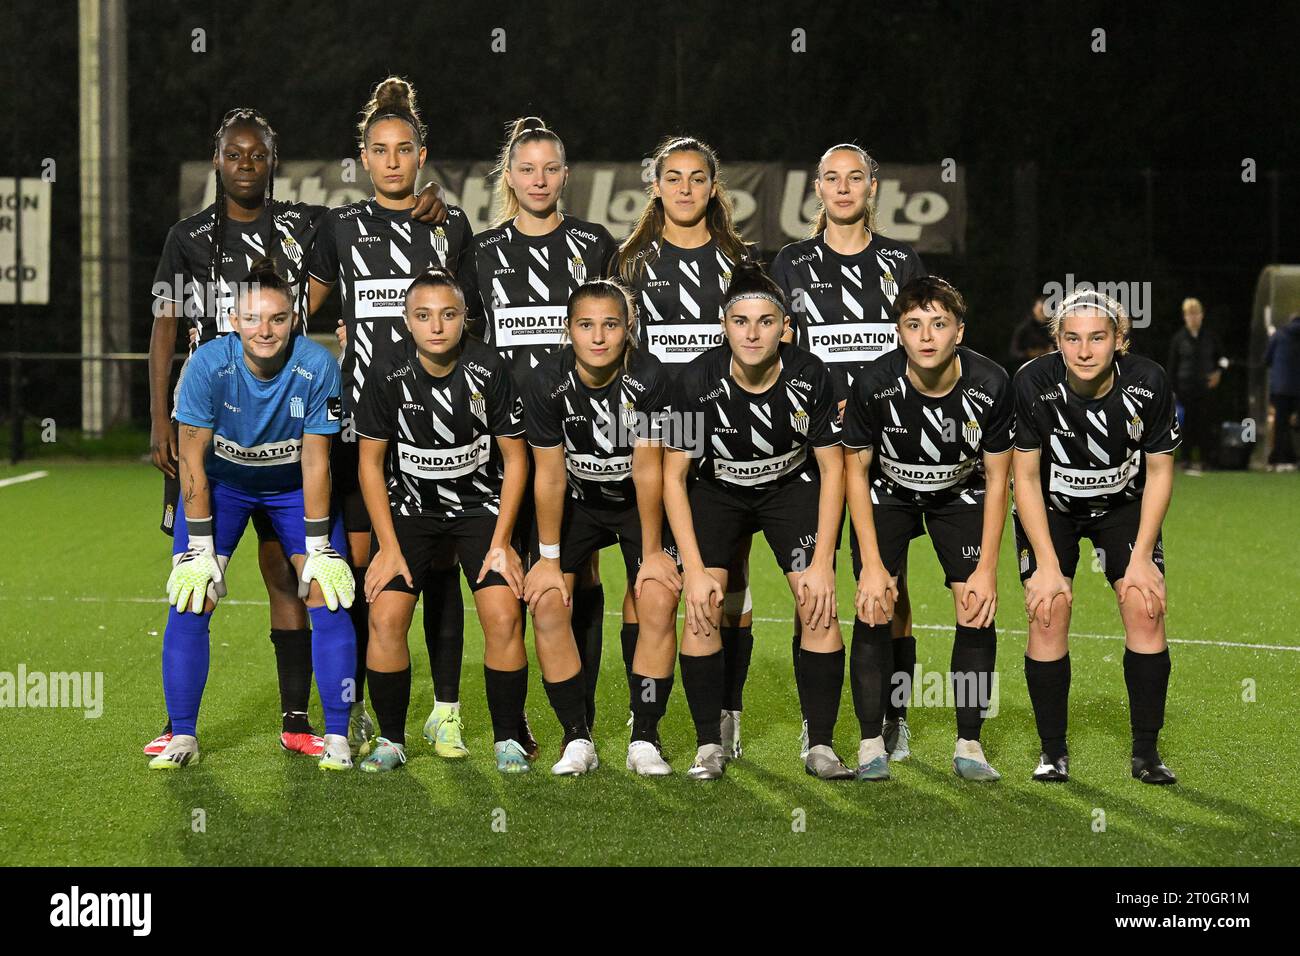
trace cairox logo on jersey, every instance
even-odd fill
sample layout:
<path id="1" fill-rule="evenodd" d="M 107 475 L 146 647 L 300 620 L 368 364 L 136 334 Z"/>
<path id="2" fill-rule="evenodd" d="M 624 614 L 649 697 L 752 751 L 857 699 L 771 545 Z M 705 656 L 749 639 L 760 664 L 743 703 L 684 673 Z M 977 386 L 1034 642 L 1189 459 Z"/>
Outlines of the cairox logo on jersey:
<path id="1" fill-rule="evenodd" d="M 291 439 L 245 447 L 221 435 L 214 435 L 213 443 L 214 453 L 217 457 L 236 464 L 248 466 L 270 466 L 294 463 L 301 459 L 302 439 Z"/>
<path id="2" fill-rule="evenodd" d="M 1143 423 L 1139 416 L 1135 414 L 1126 424 L 1127 432 L 1131 440 L 1135 442 L 1140 442 L 1143 432 Z"/>
<path id="3" fill-rule="evenodd" d="M 798 409 L 791 413 L 791 424 L 793 429 L 800 435 L 806 437 L 808 432 L 810 418 L 806 411 L 802 409 Z"/>
<path id="4" fill-rule="evenodd" d="M 976 421 L 969 420 L 963 424 L 963 437 L 966 443 L 973 448 L 978 446 L 979 441 L 982 435 L 982 429 Z"/>

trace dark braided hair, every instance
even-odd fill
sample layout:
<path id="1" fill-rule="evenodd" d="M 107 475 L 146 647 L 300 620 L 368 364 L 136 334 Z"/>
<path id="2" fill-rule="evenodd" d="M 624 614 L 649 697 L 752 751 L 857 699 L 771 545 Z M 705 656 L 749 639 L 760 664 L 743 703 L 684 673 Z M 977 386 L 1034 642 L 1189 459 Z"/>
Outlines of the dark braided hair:
<path id="1" fill-rule="evenodd" d="M 213 138 L 214 156 L 220 149 L 221 139 L 230 128 L 241 125 L 251 125 L 265 131 L 271 147 L 270 174 L 264 203 L 269 207 L 273 205 L 275 173 L 278 158 L 276 133 L 261 112 L 253 108 L 235 108 L 226 113 Z M 224 229 L 226 218 L 226 197 L 219 167 L 214 170 L 216 182 L 212 254 L 210 261 L 210 280 L 214 288 L 219 288 L 219 277 Z M 269 249 L 269 245 L 264 242 L 264 248 Z"/>

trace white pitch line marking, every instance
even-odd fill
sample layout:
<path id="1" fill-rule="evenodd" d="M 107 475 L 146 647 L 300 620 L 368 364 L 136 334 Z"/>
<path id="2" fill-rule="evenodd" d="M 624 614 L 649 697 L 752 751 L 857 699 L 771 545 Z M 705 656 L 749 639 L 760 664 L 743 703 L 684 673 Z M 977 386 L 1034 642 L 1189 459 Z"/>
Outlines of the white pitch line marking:
<path id="1" fill-rule="evenodd" d="M 48 476 L 48 472 L 43 470 L 32 472 L 4 479 L 0 479 L 0 488 L 6 487 L 46 477 Z"/>
<path id="2" fill-rule="evenodd" d="M 110 598 L 90 596 L 22 596 L 0 595 L 0 601 L 20 601 L 94 603 L 157 604 L 167 603 L 164 598 L 133 597 Z M 1300 646 L 1293 646 L 1195 639 L 1168 638 L 1169 644 L 1212 646 L 1239 649 L 1254 649 L 1274 651 L 1300 653 Z M 1089 639 L 1117 641 L 1124 641 L 1124 635 L 1072 632 L 1070 636 Z M 224 598 L 220 604 L 236 606 L 269 606 L 267 601 Z M 914 624 L 913 629 L 936 631 L 953 631 L 953 626 Z M 793 625 L 793 619 L 754 617 L 754 622 Z M 1024 629 L 998 628 L 1000 633 L 1021 635 L 1028 634 Z M 621 611 L 606 611 L 605 617 L 621 617 Z M 465 615 L 475 614 L 473 609 L 466 607 Z M 850 627 L 850 623 L 842 622 L 841 627 Z"/>

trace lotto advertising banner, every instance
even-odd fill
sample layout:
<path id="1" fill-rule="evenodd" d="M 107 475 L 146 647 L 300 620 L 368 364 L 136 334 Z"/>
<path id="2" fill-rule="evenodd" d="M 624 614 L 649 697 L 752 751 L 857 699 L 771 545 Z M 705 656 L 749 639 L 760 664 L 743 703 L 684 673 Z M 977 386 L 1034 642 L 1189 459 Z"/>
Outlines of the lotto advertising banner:
<path id="1" fill-rule="evenodd" d="M 961 167 L 953 167 L 946 177 L 940 162 L 923 165 L 887 165 L 880 168 L 877 198 L 877 223 L 881 234 L 913 245 L 921 254 L 960 255 L 964 252 L 966 202 Z M 806 235 L 816 206 L 810 169 L 777 163 L 735 162 L 725 165 L 725 174 L 743 236 L 770 253 Z M 646 162 L 583 163 L 573 166 L 561 209 L 579 217 L 605 225 L 617 240 L 626 237 L 643 208 L 647 178 L 653 175 Z M 277 170 L 275 198 L 337 207 L 372 195 L 368 176 L 357 160 L 285 161 Z M 450 202 L 465 209 L 475 233 L 490 226 L 493 213 L 491 163 L 431 159 L 422 172 L 420 182 L 440 181 Z M 179 214 L 183 217 L 195 213 L 213 201 L 215 189 L 211 164 L 187 161 L 180 168 Z"/>

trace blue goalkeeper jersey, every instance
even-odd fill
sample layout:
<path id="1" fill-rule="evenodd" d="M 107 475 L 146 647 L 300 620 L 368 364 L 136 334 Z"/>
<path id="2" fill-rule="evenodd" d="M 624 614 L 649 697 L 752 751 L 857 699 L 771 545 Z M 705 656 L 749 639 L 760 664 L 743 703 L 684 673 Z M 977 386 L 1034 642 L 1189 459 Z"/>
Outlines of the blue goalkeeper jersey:
<path id="1" fill-rule="evenodd" d="M 192 355 L 182 378 L 175 416 L 180 424 L 213 429 L 213 442 L 206 457 L 205 468 L 208 479 L 256 494 L 282 492 L 302 487 L 301 456 L 304 434 L 333 435 L 340 431 L 340 379 L 337 362 L 324 347 L 299 334 L 293 338 L 287 363 L 277 376 L 267 382 L 256 377 L 245 364 L 240 336 L 233 333 L 202 344 Z"/>

